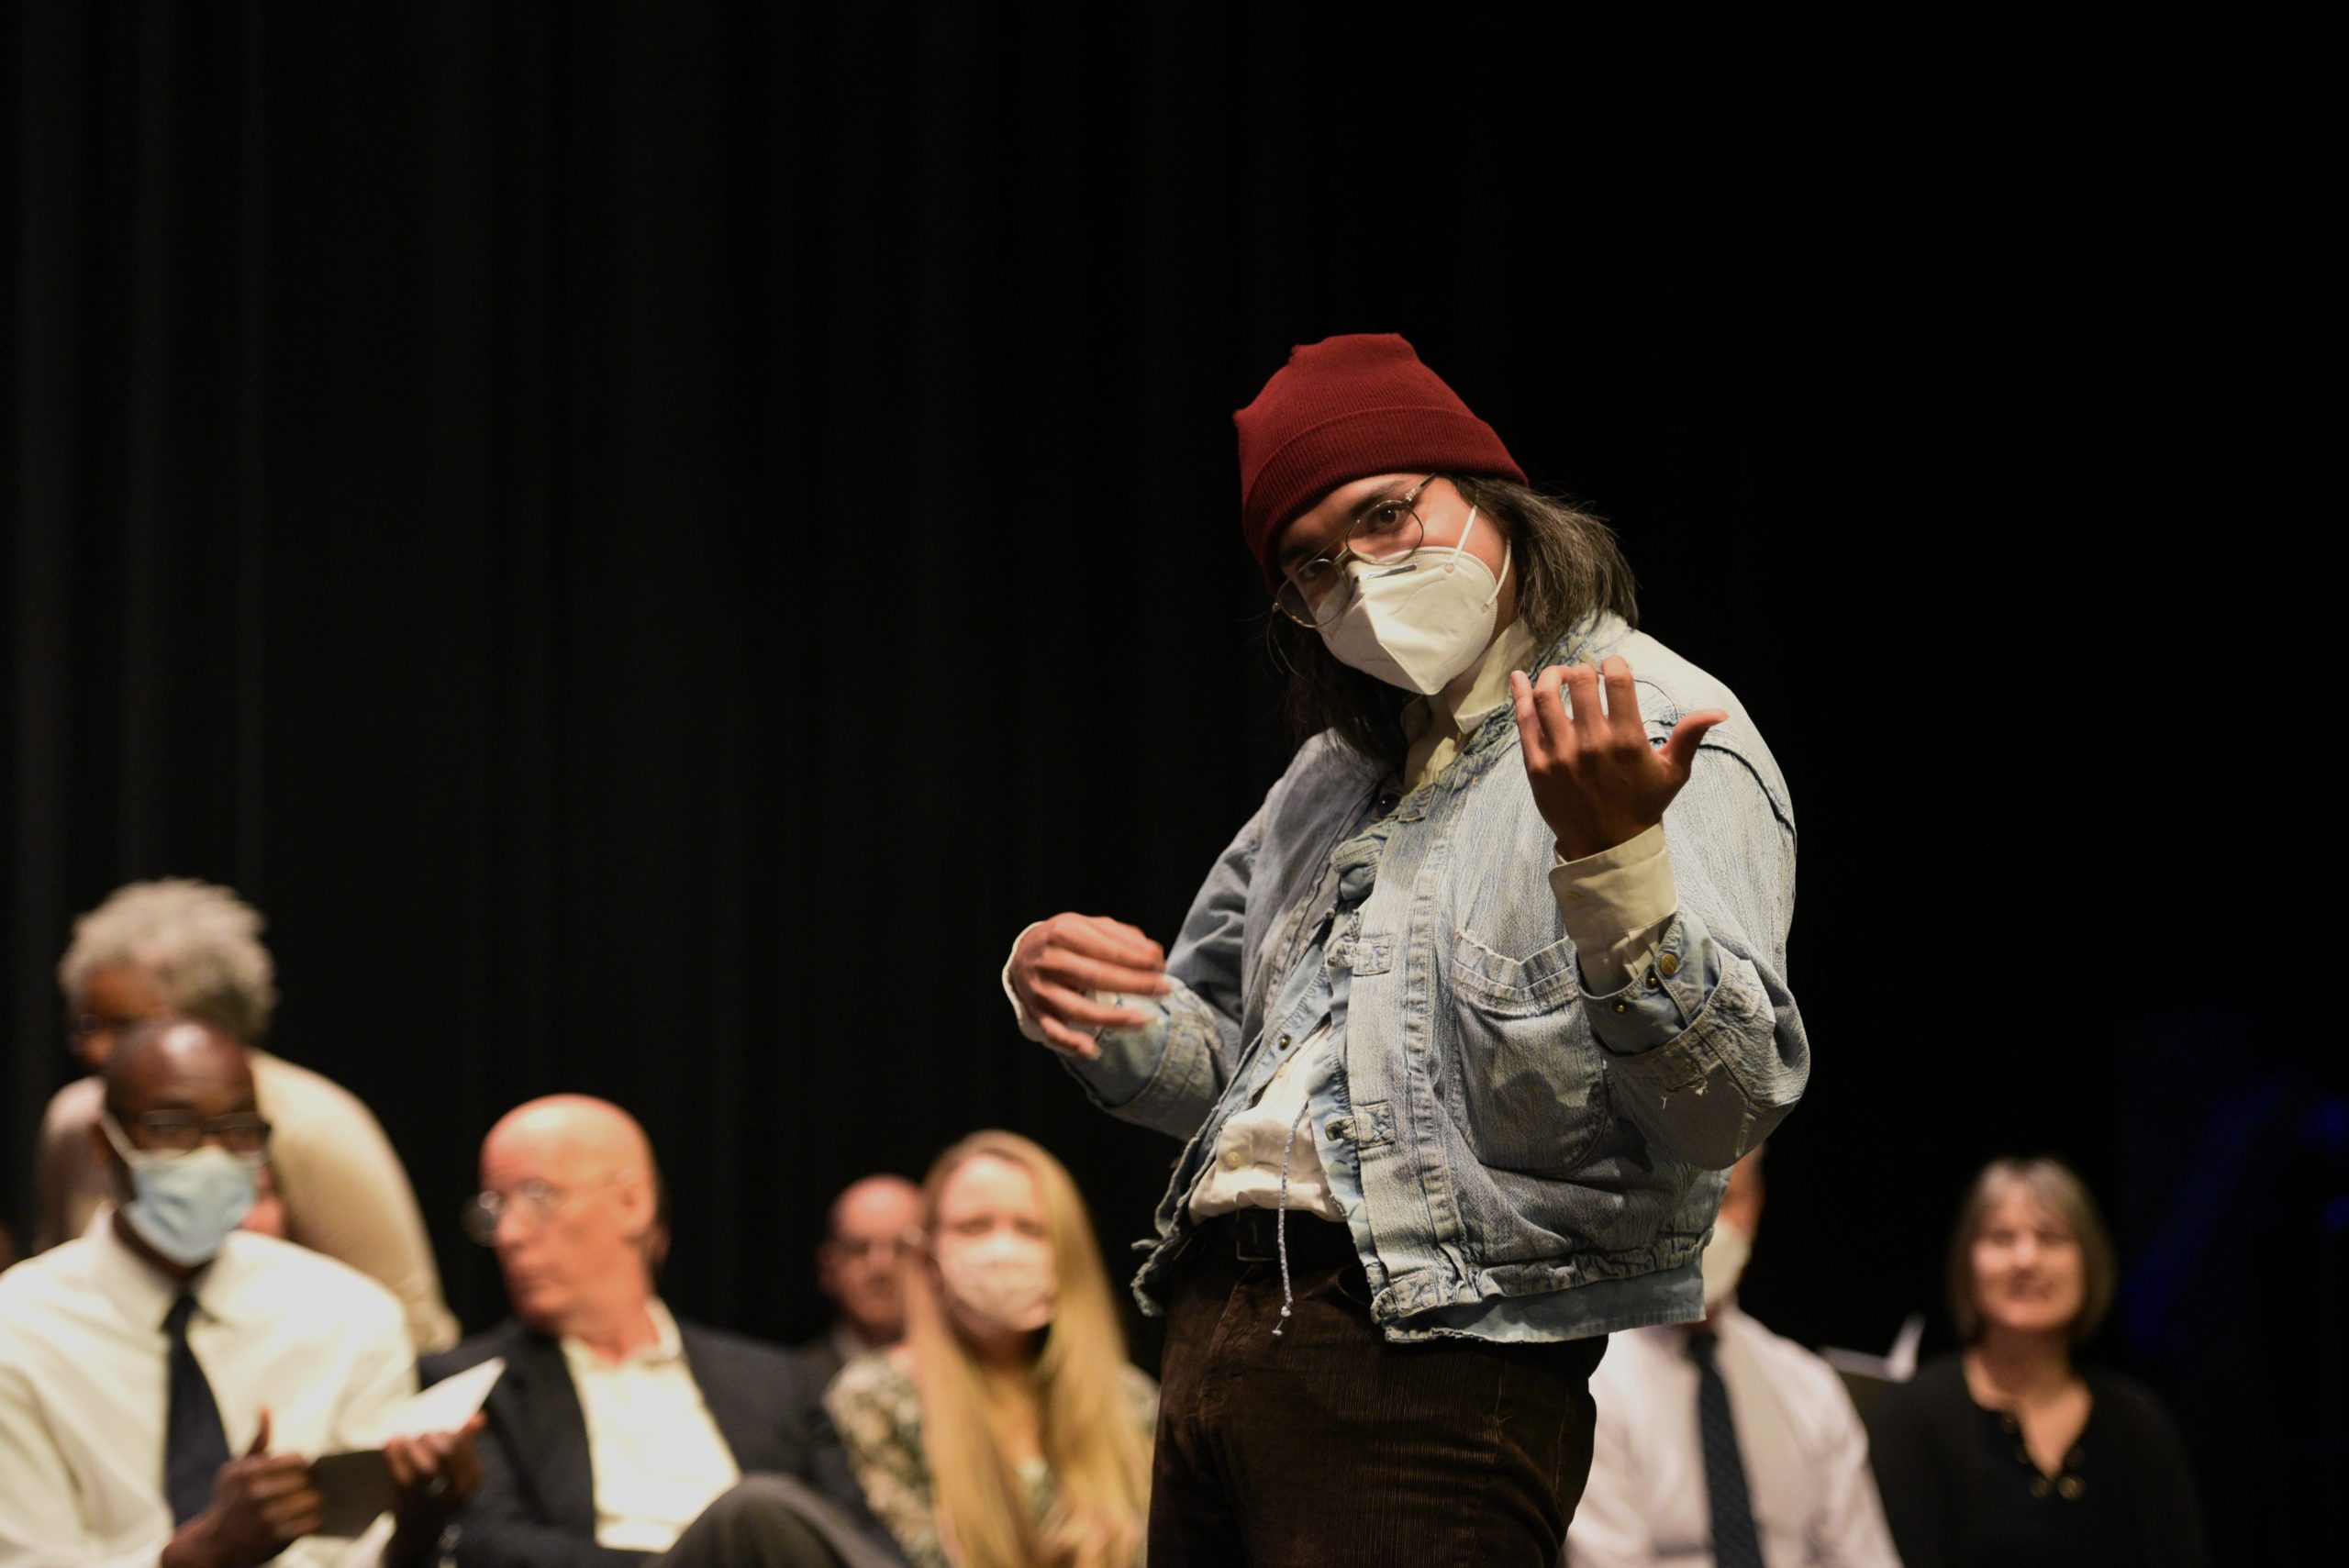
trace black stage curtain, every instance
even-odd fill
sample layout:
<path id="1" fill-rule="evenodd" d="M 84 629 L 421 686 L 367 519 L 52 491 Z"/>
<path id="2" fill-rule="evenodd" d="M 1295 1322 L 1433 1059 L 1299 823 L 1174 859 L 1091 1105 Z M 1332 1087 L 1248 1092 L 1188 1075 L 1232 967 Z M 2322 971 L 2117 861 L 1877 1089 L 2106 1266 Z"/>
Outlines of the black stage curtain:
<path id="1" fill-rule="evenodd" d="M 1873 1346 L 1936 1295 L 1939 1238 L 1966 1173 L 1991 1151 L 2060 1148 L 2127 1210 L 2116 1106 L 2136 1031 L 2216 1005 L 2243 1031 L 2235 931 L 2207 912 L 2271 903 L 2290 873 L 2199 812 L 2225 768 L 2174 737 L 2241 695 L 2219 672 L 2255 632 L 2227 520 L 2292 504 L 2260 454 L 2271 404 L 2255 345 L 2273 315 L 2238 258 L 2276 219 L 2231 153 L 2120 103 L 2037 113 L 1898 71 L 1875 89 L 1674 69 L 1637 92 L 1570 40 L 1292 7 L 184 5 L 28 6 L 6 23 L 6 637 L 0 1215 L 29 1218 L 29 1133 L 66 1066 L 51 971 L 72 917 L 128 878 L 184 873 L 231 883 L 265 910 L 286 996 L 273 1043 L 367 1098 L 403 1151 L 468 1326 L 502 1312 L 494 1267 L 455 1235 L 480 1134 L 507 1106 L 555 1088 L 606 1094 L 641 1116 L 663 1157 L 679 1218 L 668 1290 L 682 1310 L 771 1336 L 816 1328 L 808 1259 L 830 1191 L 993 1123 L 1037 1135 L 1078 1171 L 1117 1269 L 1175 1149 L 1103 1118 L 1008 1022 L 996 970 L 1023 923 L 1064 906 L 1120 915 L 1170 939 L 1196 882 L 1286 757 L 1259 588 L 1238 544 L 1229 417 L 1298 340 L 1398 329 L 1498 428 L 1530 473 L 1613 517 L 1642 576 L 1649 628 L 1734 683 L 1783 761 L 1805 830 L 1793 974 L 1817 1047 L 1816 1086 L 1780 1140 L 1753 1301 L 1798 1338 Z"/>

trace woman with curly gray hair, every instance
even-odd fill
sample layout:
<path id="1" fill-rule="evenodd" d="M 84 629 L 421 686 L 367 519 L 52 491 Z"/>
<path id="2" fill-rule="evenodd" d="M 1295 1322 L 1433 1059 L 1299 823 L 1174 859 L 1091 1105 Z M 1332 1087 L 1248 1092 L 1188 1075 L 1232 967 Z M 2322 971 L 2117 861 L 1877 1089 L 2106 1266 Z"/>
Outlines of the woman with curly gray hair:
<path id="1" fill-rule="evenodd" d="M 272 958 L 260 938 L 262 917 L 228 889 L 187 878 L 128 884 L 80 918 L 57 973 L 66 1004 L 68 1048 L 91 1074 L 61 1089 L 47 1109 L 40 1138 L 37 1251 L 82 1233 L 111 1190 L 91 1138 L 103 1098 L 99 1073 L 124 1029 L 150 1018 L 177 1014 L 206 1024 L 247 1045 L 260 1107 L 273 1128 L 268 1190 L 247 1225 L 271 1230 L 368 1273 L 400 1296 L 418 1351 L 445 1349 L 457 1339 L 415 1196 L 397 1155 L 373 1115 L 350 1092 L 325 1077 L 258 1049 L 278 1000 Z"/>

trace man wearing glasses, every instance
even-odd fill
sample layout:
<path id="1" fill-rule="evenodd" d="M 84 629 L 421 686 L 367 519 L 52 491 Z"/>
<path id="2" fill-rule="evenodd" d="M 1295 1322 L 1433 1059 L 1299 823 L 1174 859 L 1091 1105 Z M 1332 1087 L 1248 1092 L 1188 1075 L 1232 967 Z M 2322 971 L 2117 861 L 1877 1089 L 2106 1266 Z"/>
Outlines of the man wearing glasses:
<path id="1" fill-rule="evenodd" d="M 655 1292 L 655 1270 L 667 1240 L 652 1151 L 635 1118 L 604 1100 L 566 1094 L 528 1102 L 500 1119 L 482 1146 L 482 1190 L 464 1216 L 468 1235 L 495 1251 L 517 1319 L 423 1362 L 428 1383 L 497 1356 L 507 1363 L 487 1401 L 482 1485 L 460 1520 L 454 1557 L 460 1568 L 608 1568 L 655 1561 L 669 1568 L 885 1568 L 900 1560 L 871 1516 L 821 1406 L 822 1385 L 783 1349 L 675 1319 Z"/>
<path id="2" fill-rule="evenodd" d="M 305 1249 L 240 1229 L 270 1141 L 243 1048 L 225 1034 L 195 1020 L 163 1018 L 131 1028 L 108 1059 L 94 1144 L 116 1194 L 83 1235 L 0 1274 L 0 1564 L 221 1568 L 248 1564 L 408 1564 L 427 1562 L 479 1472 L 469 1430 L 384 1440 L 384 1425 L 416 1385 L 401 1303 L 374 1281 Z M 320 1454 L 380 1447 L 392 1475 L 394 1506 L 354 1540 L 318 1537 L 326 1500 L 309 1465 Z"/>
<path id="3" fill-rule="evenodd" d="M 1731 1165 L 1789 1109 L 1808 1076 L 1808 1045 L 1782 971 L 1795 864 L 1792 815 L 1775 761 L 1727 687 L 1638 631 L 1631 573 L 1603 523 L 1531 489 L 1499 439 L 1398 337 L 1375 334 L 1303 345 L 1239 415 L 1243 534 L 1269 590 L 1301 749 L 1210 873 L 1170 952 L 1124 921 L 1065 913 L 1022 931 L 1004 975 L 1024 1032 L 1053 1048 L 1109 1113 L 1186 1140 L 1136 1288 L 1168 1320 L 1149 1551 L 1152 1565 L 1554 1563 L 1592 1456 L 1588 1376 L 1611 1329 L 1703 1316 L 1698 1259 Z"/>
<path id="4" fill-rule="evenodd" d="M 920 1190 L 905 1176 L 878 1172 L 858 1179 L 840 1193 L 829 1208 L 826 1237 L 817 1250 L 818 1286 L 834 1308 L 834 1320 L 824 1334 L 796 1348 L 811 1375 L 826 1385 L 848 1361 L 895 1345 L 905 1334 L 905 1276 L 914 1251 L 913 1239 L 919 1221 Z"/>

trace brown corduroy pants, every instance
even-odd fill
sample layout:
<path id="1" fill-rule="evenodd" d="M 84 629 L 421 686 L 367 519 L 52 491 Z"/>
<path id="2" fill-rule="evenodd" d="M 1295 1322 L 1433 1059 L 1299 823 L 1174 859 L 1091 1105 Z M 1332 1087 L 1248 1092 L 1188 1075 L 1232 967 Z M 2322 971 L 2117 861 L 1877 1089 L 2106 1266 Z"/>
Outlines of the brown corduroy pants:
<path id="1" fill-rule="evenodd" d="M 1290 1217 L 1294 1315 L 1275 1340 L 1283 1293 L 1277 1262 L 1243 1262 L 1234 1253 L 1229 1221 L 1210 1224 L 1176 1262 L 1165 1343 L 1147 1552 L 1152 1568 L 1554 1568 L 1591 1462 L 1595 1409 L 1586 1383 L 1604 1349 L 1604 1337 L 1560 1343 L 1512 1345 L 1454 1340 L 1401 1346 L 1384 1341 L 1369 1315 L 1367 1283 L 1341 1227 Z"/>

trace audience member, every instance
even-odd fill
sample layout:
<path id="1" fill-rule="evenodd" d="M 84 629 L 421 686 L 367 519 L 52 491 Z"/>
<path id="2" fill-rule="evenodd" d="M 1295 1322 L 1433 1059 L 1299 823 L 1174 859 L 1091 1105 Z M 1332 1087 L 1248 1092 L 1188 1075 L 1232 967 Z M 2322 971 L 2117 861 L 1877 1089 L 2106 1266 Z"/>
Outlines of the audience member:
<path id="1" fill-rule="evenodd" d="M 892 1173 L 875 1173 L 854 1182 L 839 1195 L 829 1212 L 827 1235 L 817 1252 L 818 1289 L 833 1304 L 835 1316 L 827 1332 L 798 1348 L 804 1360 L 827 1383 L 849 1360 L 897 1343 L 905 1330 L 904 1279 L 919 1216 L 920 1191 L 911 1181 Z"/>
<path id="2" fill-rule="evenodd" d="M 786 1351 L 675 1319 L 655 1293 L 652 1248 L 663 1241 L 657 1168 L 641 1128 L 618 1106 L 582 1095 L 559 1095 L 526 1103 L 495 1124 L 481 1151 L 482 1192 L 466 1219 L 470 1233 L 495 1249 L 516 1318 L 424 1363 L 428 1383 L 497 1355 L 507 1366 L 488 1398 L 481 1485 L 462 1518 L 455 1553 L 459 1568 L 613 1568 L 653 1557 L 668 1568 L 893 1564 L 897 1558 L 869 1515 L 820 1405 L 821 1387 Z"/>
<path id="3" fill-rule="evenodd" d="M 962 1140 L 938 1160 L 922 1190 L 919 1263 L 907 1274 L 907 1341 L 850 1363 L 834 1382 L 827 1399 L 872 1507 L 918 1568 L 1121 1568 L 1141 1558 L 1156 1385 L 1129 1362 L 1107 1277 L 1083 1201 L 1065 1168 L 1035 1143 L 1007 1132 L 985 1131 Z"/>
<path id="4" fill-rule="evenodd" d="M 1995 1160 L 1976 1178 L 1962 1207 L 1948 1255 L 1949 1306 L 1964 1351 L 1924 1364 L 1911 1382 L 1889 1388 L 1869 1415 L 1875 1467 L 1894 1538 L 1908 1568 L 2049 1568 L 2125 1562 L 2154 1568 L 2198 1568 L 2206 1559 L 2193 1478 L 2177 1431 L 2151 1393 L 2132 1379 L 2075 1360 L 2075 1349 L 2095 1332 L 2116 1293 L 2116 1254 L 2094 1200 L 2076 1173 L 2053 1158 Z"/>
<path id="5" fill-rule="evenodd" d="M 1776 1568 L 1899 1568 L 1870 1472 L 1865 1431 L 1837 1373 L 1815 1354 L 1767 1329 L 1738 1307 L 1734 1294 L 1758 1229 L 1765 1195 L 1761 1147 L 1733 1166 L 1702 1264 L 1707 1315 L 1699 1324 L 1618 1331 L 1590 1383 L 1598 1409 L 1594 1464 L 1566 1540 L 1569 1568 L 1767 1563 Z"/>
<path id="6" fill-rule="evenodd" d="M 340 1260 L 381 1282 L 402 1301 L 410 1341 L 418 1351 L 444 1348 L 457 1340 L 458 1326 L 443 1302 L 437 1269 L 407 1175 L 376 1119 L 357 1098 L 328 1078 L 256 1049 L 248 1050 L 262 1112 L 275 1129 L 261 1198 L 247 1224 Z M 263 1037 L 277 999 L 272 958 L 259 939 L 262 917 L 226 888 L 182 878 L 126 884 L 80 920 L 58 973 L 67 1008 L 69 1046 L 91 1074 L 102 1071 L 124 1027 L 167 1012 L 198 1019 L 253 1049 Z M 40 1134 L 36 1251 L 82 1233 L 108 1189 L 106 1170 L 91 1151 L 102 1089 L 93 1075 L 66 1085 L 50 1102 Z"/>
<path id="7" fill-rule="evenodd" d="M 0 1274 L 0 1563 L 12 1568 L 347 1563 L 425 1562 L 479 1472 L 469 1430 L 385 1442 L 395 1505 L 355 1542 L 316 1538 L 323 1498 L 307 1460 L 383 1442 L 387 1418 L 416 1385 L 400 1305 L 373 1280 L 319 1254 L 236 1228 L 255 1197 L 255 1173 L 271 1141 L 244 1050 L 224 1032 L 198 1021 L 158 1019 L 126 1031 L 106 1063 L 93 1154 L 113 1192 L 85 1234 Z"/>

